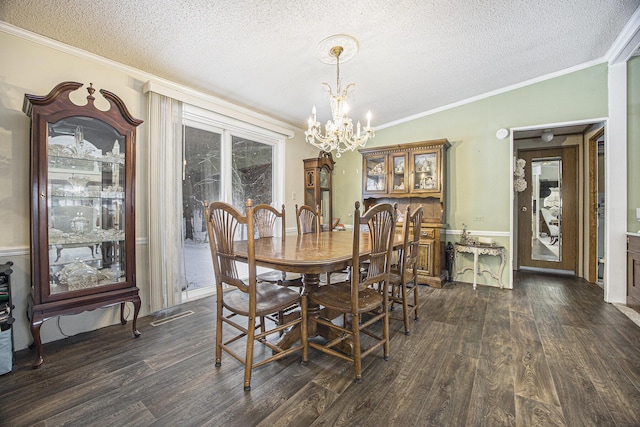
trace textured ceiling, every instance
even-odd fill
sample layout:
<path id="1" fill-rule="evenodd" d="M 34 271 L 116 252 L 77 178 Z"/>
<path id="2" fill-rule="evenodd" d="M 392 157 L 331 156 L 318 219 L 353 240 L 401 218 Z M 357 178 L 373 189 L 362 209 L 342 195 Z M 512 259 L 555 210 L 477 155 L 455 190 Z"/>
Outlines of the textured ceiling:
<path id="1" fill-rule="evenodd" d="M 353 1 L 235 0 L 99 0 L 1 0 L 0 20 L 22 28 L 267 114 L 301 128 L 305 127 L 312 105 L 317 105 L 319 121 L 329 119 L 328 104 L 321 83 L 326 81 L 335 87 L 335 66 L 323 64 L 316 57 L 315 48 L 320 41 L 333 34 L 349 34 L 359 41 L 360 49 L 356 57 L 340 66 L 343 83 L 357 83 L 350 104 L 352 117 L 364 119 L 367 109 L 373 112 L 372 125 L 382 125 L 538 77 L 604 58 L 611 45 L 640 4 L 640 0 L 509 0 L 419 1 L 357 0 Z"/>

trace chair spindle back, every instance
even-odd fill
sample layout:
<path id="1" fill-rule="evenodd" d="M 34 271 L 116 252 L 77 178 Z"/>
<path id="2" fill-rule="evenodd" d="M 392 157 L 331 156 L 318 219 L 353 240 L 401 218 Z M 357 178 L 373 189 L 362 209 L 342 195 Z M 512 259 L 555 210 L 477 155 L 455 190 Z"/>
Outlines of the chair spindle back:
<path id="1" fill-rule="evenodd" d="M 256 282 L 254 227 L 254 218 L 251 198 L 245 202 L 246 210 L 246 216 L 242 215 L 239 211 L 229 204 L 222 202 L 205 203 L 206 221 L 216 280 L 217 292 L 222 292 L 223 283 L 234 286 L 245 292 L 249 292 L 251 286 L 255 287 Z M 249 275 L 248 285 L 239 277 L 235 259 L 234 241 L 239 240 L 243 228 L 246 228 Z"/>
<path id="2" fill-rule="evenodd" d="M 319 207 L 314 208 L 307 205 L 303 205 L 299 207 L 296 205 L 297 228 L 299 235 L 311 233 L 319 234 L 321 226 L 320 225 L 320 220 Z"/>
<path id="3" fill-rule="evenodd" d="M 379 204 L 373 206 L 360 216 L 359 202 L 356 202 L 356 207 L 354 215 L 354 242 L 353 255 L 354 271 L 359 271 L 359 237 L 360 225 L 367 225 L 371 243 L 371 252 L 368 258 L 368 265 L 366 274 L 360 282 L 358 274 L 352 275 L 352 280 L 359 281 L 357 289 L 361 290 L 375 283 L 384 281 L 388 284 L 389 273 L 391 262 L 391 255 L 394 235 L 395 231 L 396 211 L 396 205 L 392 205 L 387 203 Z"/>

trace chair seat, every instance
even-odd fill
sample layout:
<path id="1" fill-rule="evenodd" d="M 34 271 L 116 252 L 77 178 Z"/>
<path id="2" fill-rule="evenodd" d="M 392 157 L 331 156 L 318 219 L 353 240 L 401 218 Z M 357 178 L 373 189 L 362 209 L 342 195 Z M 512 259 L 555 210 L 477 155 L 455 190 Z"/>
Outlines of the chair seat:
<path id="1" fill-rule="evenodd" d="M 390 272 L 389 284 L 399 284 L 401 281 L 401 274 L 399 270 L 397 269 L 393 269 Z M 409 281 L 406 286 L 413 287 L 413 281 Z"/>
<path id="2" fill-rule="evenodd" d="M 297 304 L 300 298 L 300 293 L 296 290 L 294 290 L 271 283 L 257 283 L 256 298 L 256 316 L 265 316 L 285 309 L 295 304 Z M 237 289 L 224 294 L 224 305 L 233 312 L 246 316 L 248 316 L 249 310 L 249 295 Z"/>
<path id="3" fill-rule="evenodd" d="M 401 278 L 400 272 L 398 269 L 394 268 L 393 267 L 390 271 L 390 279 L 389 277 L 390 283 L 396 283 L 400 282 Z"/>
<path id="4" fill-rule="evenodd" d="M 309 295 L 309 299 L 315 303 L 347 313 L 351 312 L 351 291 L 349 282 L 343 282 L 319 287 L 319 288 Z M 358 313 L 369 312 L 383 304 L 383 296 L 375 290 L 370 288 L 367 288 L 360 293 L 358 304 Z"/>

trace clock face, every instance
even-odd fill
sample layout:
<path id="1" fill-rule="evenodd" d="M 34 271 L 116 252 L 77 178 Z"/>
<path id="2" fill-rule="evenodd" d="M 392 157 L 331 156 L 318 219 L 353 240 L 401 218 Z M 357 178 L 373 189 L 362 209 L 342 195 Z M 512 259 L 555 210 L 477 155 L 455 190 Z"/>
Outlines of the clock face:
<path id="1" fill-rule="evenodd" d="M 496 137 L 499 139 L 504 139 L 509 136 L 509 131 L 503 127 L 496 132 Z"/>

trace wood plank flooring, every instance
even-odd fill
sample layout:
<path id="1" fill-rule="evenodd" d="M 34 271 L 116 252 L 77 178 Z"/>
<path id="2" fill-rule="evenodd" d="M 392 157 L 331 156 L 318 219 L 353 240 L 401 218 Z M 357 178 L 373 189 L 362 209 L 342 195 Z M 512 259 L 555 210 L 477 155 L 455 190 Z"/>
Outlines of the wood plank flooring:
<path id="1" fill-rule="evenodd" d="M 363 382 L 353 383 L 353 367 L 348 363 L 310 349 L 310 364 L 302 366 L 297 355 L 254 370 L 251 393 L 242 390 L 243 368 L 226 354 L 221 368 L 214 367 L 215 299 L 202 299 L 139 320 L 140 339 L 131 338 L 130 326 L 117 325 L 45 345 L 45 362 L 39 370 L 31 370 L 32 351 L 19 351 L 15 371 L 0 377 L 0 426 L 107 426 L 355 426 L 640 426 L 640 328 L 613 306 L 603 302 L 603 289 L 579 279 L 518 272 L 513 291 L 481 286 L 474 292 L 470 284 L 452 283 L 441 289 L 421 287 L 420 321 L 413 323 L 411 336 L 404 336 L 401 322 L 391 321 L 391 358 L 386 363 L 378 352 L 363 360 Z M 195 314 L 155 327 L 150 322 L 188 309 Z"/>

